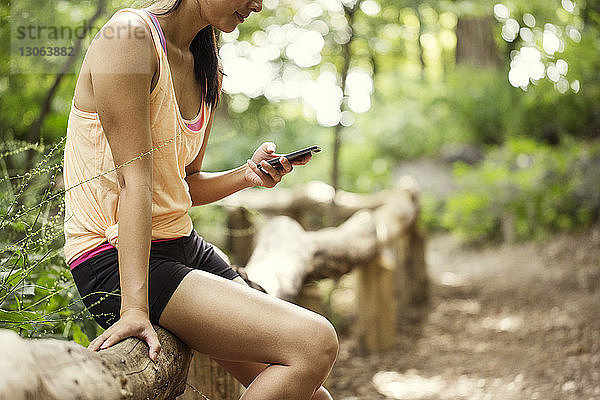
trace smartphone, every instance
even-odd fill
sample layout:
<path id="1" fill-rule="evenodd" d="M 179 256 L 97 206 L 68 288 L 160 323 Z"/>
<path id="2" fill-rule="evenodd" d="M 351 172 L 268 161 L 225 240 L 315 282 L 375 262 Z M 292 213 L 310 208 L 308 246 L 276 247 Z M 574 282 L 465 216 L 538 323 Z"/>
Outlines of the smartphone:
<path id="1" fill-rule="evenodd" d="M 321 147 L 314 145 L 303 149 L 290 153 L 280 156 L 287 158 L 291 162 L 301 159 L 309 154 L 313 154 L 322 151 Z M 276 168 L 284 168 L 280 162 L 279 157 L 268 161 L 267 162 L 271 165 Z M 268 172 L 264 171 L 258 164 L 258 168 L 263 172 L 266 173 Z"/>

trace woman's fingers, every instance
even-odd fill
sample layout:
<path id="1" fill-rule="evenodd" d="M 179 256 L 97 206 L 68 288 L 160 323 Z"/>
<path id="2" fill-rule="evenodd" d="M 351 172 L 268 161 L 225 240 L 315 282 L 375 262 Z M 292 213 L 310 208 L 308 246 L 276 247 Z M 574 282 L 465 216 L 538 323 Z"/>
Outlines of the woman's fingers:
<path id="1" fill-rule="evenodd" d="M 97 337 L 88 345 L 88 349 L 95 351 L 98 351 L 100 347 L 105 340 L 107 336 L 107 331 L 106 331 L 101 334 L 101 335 Z"/>
<path id="2" fill-rule="evenodd" d="M 162 347 L 161 346 L 157 335 L 154 329 L 147 329 L 144 333 L 144 337 L 141 338 L 146 341 L 149 346 L 149 357 L 154 361 L 156 361 Z"/>
<path id="3" fill-rule="evenodd" d="M 304 165 L 308 163 L 311 159 L 312 158 L 312 154 L 307 154 L 307 155 L 293 162 L 293 165 Z"/>
<path id="4" fill-rule="evenodd" d="M 146 342 L 149 347 L 149 357 L 155 362 L 161 350 L 161 346 L 157 335 L 149 320 L 126 320 L 122 318 L 91 342 L 88 349 L 95 351 L 106 349 L 126 338 L 131 337 L 136 337 Z"/>
<path id="5" fill-rule="evenodd" d="M 258 163 L 264 159 L 268 159 L 273 158 L 274 153 L 277 146 L 272 142 L 265 142 L 260 145 L 258 149 L 256 150 L 251 158 L 253 162 Z"/>
<path id="6" fill-rule="evenodd" d="M 251 160 L 247 160 L 247 164 L 249 168 L 253 171 L 249 174 L 247 176 L 250 182 L 254 186 L 267 186 L 267 179 L 271 179 L 269 175 L 261 171 L 255 163 Z"/>
<path id="7" fill-rule="evenodd" d="M 266 142 L 262 144 L 262 147 L 266 154 L 270 155 L 274 153 L 276 149 L 276 147 L 275 143 L 271 142 Z"/>
<path id="8" fill-rule="evenodd" d="M 283 167 L 284 173 L 286 173 L 286 174 L 292 171 L 293 170 L 293 166 L 291 162 L 285 157 L 280 157 L 279 161 Z"/>
<path id="9" fill-rule="evenodd" d="M 272 165 L 265 160 L 263 160 L 256 164 L 251 160 L 247 160 L 247 164 L 254 173 L 249 178 L 252 184 L 268 187 L 272 187 L 281 181 L 282 177 L 293 170 L 293 166 L 288 159 L 284 157 L 280 157 L 279 160 L 281 167 L 277 168 Z"/>
<path id="10" fill-rule="evenodd" d="M 107 348 L 117 343 L 123 339 L 122 335 L 121 335 L 118 331 L 113 333 L 109 336 L 106 339 L 100 346 L 100 350 L 106 349 Z"/>
<path id="11" fill-rule="evenodd" d="M 277 183 L 281 180 L 281 172 L 280 172 L 273 166 L 266 161 L 264 159 L 260 164 L 263 169 L 269 174 L 273 181 Z"/>
<path id="12" fill-rule="evenodd" d="M 255 173 L 257 178 L 260 180 L 260 177 L 262 173 L 264 176 L 264 173 L 259 170 L 258 165 L 251 160 L 249 160 L 251 159 L 247 160 L 247 164 L 251 170 Z"/>
<path id="13" fill-rule="evenodd" d="M 120 333 L 118 329 L 115 329 L 113 325 L 90 343 L 88 349 L 95 351 L 101 350 L 109 347 L 118 342 L 124 338 L 122 334 Z"/>

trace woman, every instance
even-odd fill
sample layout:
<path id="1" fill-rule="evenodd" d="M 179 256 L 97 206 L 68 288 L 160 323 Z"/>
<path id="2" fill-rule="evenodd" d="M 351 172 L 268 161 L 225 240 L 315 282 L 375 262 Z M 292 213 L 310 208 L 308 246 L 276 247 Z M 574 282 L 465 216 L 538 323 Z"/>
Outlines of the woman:
<path id="1" fill-rule="evenodd" d="M 274 143 L 262 144 L 244 166 L 222 173 L 203 173 L 201 167 L 220 91 L 221 77 L 213 28 L 229 33 L 252 12 L 261 12 L 261 0 L 168 0 L 141 10 L 127 9 L 117 12 L 97 35 L 87 52 L 76 86 L 69 122 L 65 152 L 65 185 L 71 189 L 66 193 L 65 254 L 85 305 L 105 331 L 90 343 L 89 349 L 99 351 L 133 335 L 148 343 L 150 357 L 155 361 L 161 348 L 151 323 L 165 327 L 193 348 L 214 358 L 246 387 L 243 399 L 332 399 L 321 385 L 328 375 L 337 355 L 338 345 L 335 331 L 328 321 L 317 314 L 251 289 L 194 231 L 187 211 L 192 206 L 210 203 L 250 186 L 274 187 L 293 166 L 282 157 L 283 169 L 275 169 L 265 161 L 277 157 Z M 257 163 L 267 172 L 259 171 Z"/>

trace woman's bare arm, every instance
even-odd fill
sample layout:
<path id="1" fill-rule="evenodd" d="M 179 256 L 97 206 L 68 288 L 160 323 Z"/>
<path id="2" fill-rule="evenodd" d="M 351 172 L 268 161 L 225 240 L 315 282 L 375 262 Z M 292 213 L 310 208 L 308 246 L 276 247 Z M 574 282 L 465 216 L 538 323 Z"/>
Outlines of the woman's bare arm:
<path id="1" fill-rule="evenodd" d="M 107 347 L 129 336 L 137 336 L 147 341 L 150 346 L 150 355 L 154 359 L 160 349 L 157 337 L 149 321 L 148 292 L 148 269 L 151 234 L 152 184 L 152 154 L 146 154 L 152 147 L 150 128 L 150 94 L 152 79 L 157 67 L 157 63 L 150 34 L 143 22 L 131 15 L 119 14 L 106 25 L 91 45 L 86 58 L 90 72 L 96 108 L 110 147 L 115 165 L 121 167 L 117 169 L 117 177 L 120 189 L 118 218 L 119 224 L 118 232 L 119 264 L 121 291 L 121 319 L 90 344 L 93 350 Z"/>

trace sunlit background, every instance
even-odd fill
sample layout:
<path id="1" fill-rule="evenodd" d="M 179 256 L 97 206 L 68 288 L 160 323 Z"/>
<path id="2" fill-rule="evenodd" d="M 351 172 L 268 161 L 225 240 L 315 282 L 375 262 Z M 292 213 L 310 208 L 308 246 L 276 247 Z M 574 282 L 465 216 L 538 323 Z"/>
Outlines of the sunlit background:
<path id="1" fill-rule="evenodd" d="M 346 126 L 352 125 L 352 113 L 365 113 L 371 108 L 370 97 L 373 91 L 373 83 L 371 71 L 358 67 L 348 72 L 345 95 L 349 111 L 343 114 L 340 108 L 344 97 L 337 74 L 336 66 L 330 62 L 323 61 L 322 53 L 325 45 L 324 36 L 329 36 L 331 27 L 334 43 L 342 44 L 348 41 L 348 24 L 344 16 L 343 4 L 338 1 L 325 1 L 321 0 L 301 5 L 291 21 L 282 25 L 271 24 L 268 18 L 260 25 L 262 29 L 253 33 L 249 41 L 240 39 L 239 28 L 228 34 L 222 34 L 223 43 L 220 50 L 220 54 L 226 75 L 223 86 L 224 91 L 230 95 L 241 94 L 248 98 L 263 96 L 270 102 L 279 102 L 289 100 L 298 100 L 302 102 L 304 115 L 309 118 L 314 118 L 321 126 L 330 127 L 342 123 Z M 381 10 L 378 3 L 370 0 L 361 3 L 361 9 L 370 15 L 378 14 Z M 237 113 L 246 111 L 249 100 L 234 96 L 233 108 Z M 279 0 L 263 2 L 265 10 L 276 10 L 279 5 Z M 307 68 L 316 66 L 315 70 L 308 72 Z M 322 18 L 327 18 L 331 24 L 325 23 Z"/>

